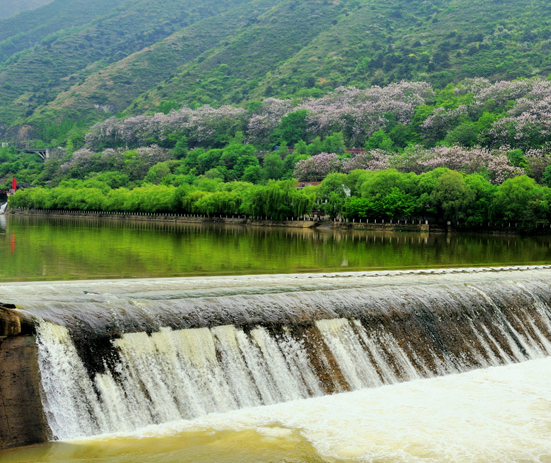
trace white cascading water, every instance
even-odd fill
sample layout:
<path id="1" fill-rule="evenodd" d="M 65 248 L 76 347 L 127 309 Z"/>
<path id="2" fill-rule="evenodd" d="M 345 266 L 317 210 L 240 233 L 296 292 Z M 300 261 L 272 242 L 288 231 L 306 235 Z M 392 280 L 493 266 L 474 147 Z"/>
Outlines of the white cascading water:
<path id="1" fill-rule="evenodd" d="M 150 335 L 143 333 L 126 334 L 112 342 L 118 358 L 115 366 L 90 378 L 67 329 L 43 321 L 38 328 L 39 359 L 44 392 L 44 406 L 53 434 L 60 440 L 103 433 L 131 431 L 148 425 L 193 418 L 215 412 L 224 412 L 245 407 L 271 404 L 309 397 L 324 395 L 324 387 L 303 345 L 290 336 L 273 336 L 263 327 L 246 332 L 233 326 L 179 330 L 164 329 Z M 436 371 L 416 357 L 415 364 L 390 333 L 369 333 L 358 320 L 333 319 L 317 321 L 315 326 L 347 386 L 345 390 L 354 390 L 461 371 L 457 365 L 436 362 Z M 517 342 L 509 333 L 509 329 L 503 330 L 508 349 L 513 355 L 507 354 L 487 330 L 477 334 L 483 353 L 473 346 L 470 354 L 477 357 L 477 363 L 483 367 L 510 363 L 551 354 L 551 344 L 534 324 L 535 338 L 516 332 Z M 329 361 L 320 350 L 318 360 L 328 367 Z M 520 352 L 518 343 L 527 351 L 527 357 Z"/>
<path id="2" fill-rule="evenodd" d="M 263 328 L 252 330 L 249 336 L 232 326 L 174 331 L 166 328 L 150 336 L 144 333 L 126 334 L 112 343 L 119 355 L 119 361 L 114 369 L 116 373 L 97 374 L 93 382 L 86 374 L 86 370 L 66 329 L 43 321 L 38 328 L 39 359 L 44 392 L 44 405 L 50 425 L 56 438 L 63 439 L 108 432 L 133 430 L 150 424 L 197 417 L 212 412 L 223 412 L 240 408 L 323 395 L 323 390 L 306 354 L 299 344 L 291 338 L 276 340 Z"/>
<path id="3" fill-rule="evenodd" d="M 0 214 L 4 214 L 5 213 L 7 209 L 8 203 L 2 203 L 4 204 L 0 204 Z"/>

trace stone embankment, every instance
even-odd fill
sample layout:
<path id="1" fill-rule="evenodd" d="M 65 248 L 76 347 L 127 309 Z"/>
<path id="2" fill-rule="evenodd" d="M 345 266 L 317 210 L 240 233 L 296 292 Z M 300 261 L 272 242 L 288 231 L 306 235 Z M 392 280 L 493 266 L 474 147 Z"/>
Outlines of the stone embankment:
<path id="1" fill-rule="evenodd" d="M 312 217 L 288 218 L 284 220 L 273 220 L 268 217 L 260 218 L 252 218 L 236 215 L 226 215 L 206 216 L 195 214 L 132 213 L 113 213 L 93 211 L 51 210 L 26 210 L 24 211 L 12 211 L 13 214 L 30 216 L 61 217 L 99 218 L 111 221 L 137 221 L 184 224 L 214 224 L 235 225 L 267 227 L 304 228 L 337 229 L 343 230 L 347 229 L 364 230 L 429 232 L 429 230 L 440 231 L 442 227 L 436 227 L 423 220 L 406 220 L 374 221 L 365 220 L 355 221 L 323 220 Z"/>
<path id="2" fill-rule="evenodd" d="M 545 235 L 551 234 L 551 224 L 535 223 L 528 227 L 516 222 L 498 225 L 490 223 L 484 227 L 473 229 L 469 229 L 461 224 L 448 222 L 444 223 L 429 222 L 425 218 L 392 220 L 363 219 L 351 220 L 347 219 L 333 220 L 311 216 L 299 217 L 289 217 L 284 220 L 274 220 L 268 217 L 257 217 L 253 218 L 240 215 L 214 215 L 208 216 L 196 214 L 148 213 L 143 212 L 123 213 L 92 211 L 64 210 L 10 210 L 11 214 L 26 216 L 93 218 L 112 221 L 134 221 L 185 224 L 217 224 L 268 227 L 338 229 L 343 230 L 434 232 L 441 233 L 461 231 L 470 231 L 486 233 L 515 235 L 522 233 Z"/>

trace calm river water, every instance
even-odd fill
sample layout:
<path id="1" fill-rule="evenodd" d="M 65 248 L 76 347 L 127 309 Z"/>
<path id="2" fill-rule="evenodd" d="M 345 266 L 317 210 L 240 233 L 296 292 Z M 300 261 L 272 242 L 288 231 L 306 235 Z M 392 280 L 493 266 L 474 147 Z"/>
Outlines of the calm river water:
<path id="1" fill-rule="evenodd" d="M 19 281 L 155 277 L 345 271 L 386 269 L 545 264 L 551 262 L 551 236 L 535 237 L 493 236 L 488 235 L 358 231 L 352 232 L 321 230 L 232 226 L 156 224 L 149 222 L 111 222 L 95 219 L 49 218 L 0 216 L 0 281 Z"/>
<path id="2" fill-rule="evenodd" d="M 522 363 L 482 369 L 460 374 L 419 380 L 351 392 L 223 413 L 214 413 L 197 419 L 171 422 L 125 434 L 113 434 L 0 451 L 0 463 L 186 463 L 351 463 L 481 462 L 488 463 L 551 462 L 551 358 L 544 357 Z M 551 237 L 523 237 L 456 234 L 350 232 L 185 225 L 142 223 L 113 223 L 91 219 L 8 217 L 0 216 L 0 282 L 19 281 L 156 277 L 420 268 L 546 264 L 551 263 Z"/>

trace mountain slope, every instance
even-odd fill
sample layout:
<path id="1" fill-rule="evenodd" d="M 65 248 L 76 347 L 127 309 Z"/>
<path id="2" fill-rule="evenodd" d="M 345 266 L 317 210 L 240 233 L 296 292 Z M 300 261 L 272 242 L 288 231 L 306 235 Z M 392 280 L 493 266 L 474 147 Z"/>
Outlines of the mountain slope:
<path id="1" fill-rule="evenodd" d="M 217 102 L 233 102 L 271 96 L 289 96 L 308 93 L 305 88 L 316 87 L 323 92 L 345 84 L 363 87 L 374 84 L 386 84 L 406 79 L 427 80 L 439 86 L 468 77 L 485 77 L 496 80 L 551 73 L 551 60 L 548 52 L 551 45 L 550 21 L 551 3 L 544 1 L 521 0 L 517 1 L 505 0 L 489 2 L 485 0 L 441 0 L 430 3 L 419 1 L 388 0 L 372 2 L 360 1 L 340 2 L 341 10 L 334 9 L 331 21 L 325 21 L 318 34 L 285 60 L 264 66 L 261 61 L 247 59 L 246 45 L 240 44 L 245 51 L 235 57 L 231 45 L 222 50 L 214 50 L 203 62 L 188 66 L 183 70 L 181 75 L 145 96 L 140 106 L 146 108 L 159 103 L 159 93 L 177 94 L 182 102 L 193 101 L 199 93 L 211 98 L 218 92 L 221 96 Z M 217 79 L 216 61 L 223 62 L 233 68 L 238 65 L 240 75 L 257 77 L 255 84 L 241 87 L 238 79 Z M 278 31 L 285 44 L 295 31 L 292 23 L 287 30 L 282 30 L 285 24 L 278 23 Z M 303 23 L 297 22 L 297 26 L 313 30 L 319 23 L 315 17 L 306 17 Z M 190 82 L 200 82 L 197 88 L 190 88 Z M 267 53 L 277 52 L 272 44 Z M 211 90 L 210 83 L 214 78 L 215 84 Z M 321 10 L 325 4 L 318 1 Z M 236 84 L 241 94 L 237 95 Z"/>
<path id="2" fill-rule="evenodd" d="M 54 0 L 2 0 L 2 3 L 0 5 L 0 19 L 10 18 L 21 12 L 35 9 L 52 2 Z"/>
<path id="3" fill-rule="evenodd" d="M 46 125 L 88 124 L 116 112 L 135 114 L 183 105 L 243 104 L 269 96 L 288 97 L 319 96 L 337 87 L 381 85 L 404 80 L 426 80 L 438 87 L 470 77 L 485 77 L 491 80 L 548 75 L 551 71 L 551 3 L 546 0 L 327 0 L 203 0 L 199 3 L 189 0 L 55 0 L 50 5 L 21 14 L 9 21 L 0 21 L 0 125 L 4 123 L 4 135 L 17 133 L 17 128 L 29 124 L 43 129 L 18 132 L 23 137 L 56 138 L 44 135 Z"/>
<path id="4" fill-rule="evenodd" d="M 65 29 L 36 47 L 23 52 L 9 59 L 0 69 L 0 121 L 8 124 L 15 122 L 19 118 L 31 115 L 35 108 L 53 100 L 57 94 L 93 73 L 98 73 L 109 64 L 120 60 L 133 53 L 162 40 L 181 28 L 207 17 L 217 14 L 229 5 L 239 4 L 241 0 L 203 0 L 199 7 L 194 0 L 158 0 L 154 2 L 129 0 L 108 14 L 82 27 L 74 29 Z M 98 104 L 104 105 L 110 103 L 99 97 Z"/>
<path id="5" fill-rule="evenodd" d="M 280 2 L 247 28 L 239 32 L 226 44 L 215 48 L 194 62 L 183 67 L 179 75 L 174 77 L 159 89 L 154 90 L 144 97 L 138 105 L 139 110 L 148 109 L 159 104 L 162 95 L 172 95 L 182 103 L 213 104 L 224 102 L 238 103 L 249 98 L 251 93 L 266 74 L 276 70 L 279 65 L 289 59 L 310 43 L 319 34 L 330 25 L 341 12 L 347 2 L 327 2 L 316 0 L 305 0 L 300 2 L 288 1 Z"/>
<path id="6" fill-rule="evenodd" d="M 57 0 L 41 8 L 19 14 L 18 16 L 0 21 L 0 62 L 4 61 L 14 54 L 38 44 L 50 35 L 69 27 L 74 28 L 91 22 L 96 18 L 104 15 L 127 0 Z"/>
<path id="7" fill-rule="evenodd" d="M 181 66 L 214 47 L 248 25 L 272 6 L 274 0 L 254 0 L 212 17 L 200 21 L 177 32 L 157 43 L 108 66 L 100 73 L 91 74 L 80 83 L 59 94 L 48 106 L 38 111 L 30 120 L 39 121 L 61 114 L 79 114 L 94 120 L 105 116 L 105 111 L 116 112 L 125 110 L 143 91 L 162 83 L 176 74 Z M 109 107 L 102 107 L 98 98 L 99 94 L 101 101 L 108 101 Z"/>
<path id="8" fill-rule="evenodd" d="M 551 71 L 549 52 L 551 35 L 548 20 L 551 10 L 551 3 L 543 1 L 500 1 L 472 0 L 467 3 L 463 0 L 433 2 L 430 7 L 424 2 L 410 2 L 406 9 L 403 1 L 392 0 L 363 6 L 318 37 L 310 46 L 305 48 L 259 86 L 260 92 L 267 86 L 279 89 L 281 94 L 294 94 L 302 88 L 302 82 L 292 79 L 292 70 L 297 68 L 332 88 L 342 85 L 386 84 L 404 79 L 428 80 L 439 86 L 468 77 L 486 77 L 492 80 L 531 76 Z"/>

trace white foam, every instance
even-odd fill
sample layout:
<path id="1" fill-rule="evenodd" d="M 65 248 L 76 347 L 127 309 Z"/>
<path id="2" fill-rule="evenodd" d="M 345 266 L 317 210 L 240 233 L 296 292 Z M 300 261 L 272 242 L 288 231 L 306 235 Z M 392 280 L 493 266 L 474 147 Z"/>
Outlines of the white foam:
<path id="1" fill-rule="evenodd" d="M 263 407 L 251 408 L 223 414 L 213 414 L 193 420 L 177 422 L 147 428 L 133 434 L 134 438 L 173 435 L 191 431 L 212 430 L 218 431 L 259 429 L 281 435 L 281 429 L 299 430 L 323 456 L 365 462 L 381 461 L 386 462 L 551 462 L 551 389 L 548 382 L 551 377 L 551 357 L 508 366 L 488 368 L 461 374 L 422 380 Z"/>

